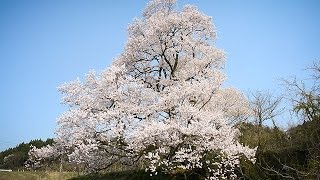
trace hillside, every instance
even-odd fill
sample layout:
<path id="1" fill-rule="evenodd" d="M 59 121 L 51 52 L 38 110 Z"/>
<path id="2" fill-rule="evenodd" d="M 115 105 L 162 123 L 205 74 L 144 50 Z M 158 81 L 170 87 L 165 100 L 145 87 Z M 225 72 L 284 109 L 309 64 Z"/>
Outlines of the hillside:
<path id="1" fill-rule="evenodd" d="M 48 145 L 53 143 L 53 139 L 48 138 L 48 139 L 44 141 L 40 139 L 32 140 L 30 142 L 26 143 L 22 142 L 22 143 L 13 148 L 10 148 L 1 152 L 0 153 L 0 169 L 11 169 L 15 170 L 19 169 L 24 168 L 24 163 L 28 158 L 28 151 L 30 150 L 30 146 L 32 145 L 38 148 Z"/>

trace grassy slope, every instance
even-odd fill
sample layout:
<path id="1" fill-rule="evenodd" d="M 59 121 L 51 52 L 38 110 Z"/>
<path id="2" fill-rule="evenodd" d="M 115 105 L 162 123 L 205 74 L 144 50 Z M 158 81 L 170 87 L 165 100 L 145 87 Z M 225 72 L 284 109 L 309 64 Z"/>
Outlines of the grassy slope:
<path id="1" fill-rule="evenodd" d="M 37 180 L 41 179 L 42 180 L 58 180 L 59 178 L 59 172 L 33 172 L 29 171 L 21 172 L 14 171 L 12 172 L 0 172 L 0 180 Z M 62 174 L 62 178 L 60 179 L 69 179 L 77 176 L 77 173 L 71 172 L 65 172 L 63 173 Z"/>

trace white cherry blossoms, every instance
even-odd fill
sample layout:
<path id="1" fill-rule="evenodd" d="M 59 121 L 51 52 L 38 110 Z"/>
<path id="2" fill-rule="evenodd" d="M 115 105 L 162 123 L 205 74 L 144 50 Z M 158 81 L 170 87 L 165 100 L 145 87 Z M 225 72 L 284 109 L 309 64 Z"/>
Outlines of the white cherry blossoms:
<path id="1" fill-rule="evenodd" d="M 216 31 L 209 16 L 204 15 L 193 6 L 188 5 L 179 11 L 175 6 L 175 0 L 153 0 L 148 5 L 141 19 L 137 19 L 129 26 L 128 33 L 129 37 L 123 53 L 115 60 L 111 66 L 98 75 L 92 72 L 87 75 L 84 82 L 77 80 L 63 85 L 58 89 L 64 94 L 63 102 L 70 107 L 58 120 L 56 144 L 59 148 L 72 163 L 85 164 L 89 171 L 96 171 L 110 167 L 115 163 L 131 165 L 138 161 L 143 161 L 147 166 L 146 170 L 155 175 L 159 172 L 170 173 L 181 172 L 195 172 L 209 179 L 237 178 L 235 171 L 239 166 L 240 158 L 245 158 L 254 162 L 255 150 L 240 144 L 238 140 L 239 132 L 234 126 L 237 122 L 245 119 L 250 113 L 248 103 L 241 93 L 232 88 L 223 88 L 222 85 L 226 77 L 221 71 L 226 57 L 223 52 L 215 47 Z"/>

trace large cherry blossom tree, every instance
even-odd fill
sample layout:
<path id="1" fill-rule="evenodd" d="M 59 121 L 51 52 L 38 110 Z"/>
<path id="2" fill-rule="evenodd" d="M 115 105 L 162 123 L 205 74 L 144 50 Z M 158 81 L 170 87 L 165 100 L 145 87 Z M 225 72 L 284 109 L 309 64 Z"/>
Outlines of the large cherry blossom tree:
<path id="1" fill-rule="evenodd" d="M 222 72 L 225 60 L 225 54 L 215 47 L 216 31 L 211 18 L 198 11 L 196 7 L 189 5 L 180 10 L 176 7 L 175 0 L 152 0 L 145 9 L 142 18 L 134 20 L 128 29 L 128 39 L 123 52 L 113 63 L 110 67 L 99 74 L 92 72 L 86 75 L 84 82 L 78 80 L 64 84 L 59 88 L 64 96 L 62 101 L 70 107 L 59 119 L 55 146 L 60 146 L 52 149 L 58 149 L 68 156 L 69 161 L 85 165 L 89 170 L 94 171 L 107 168 L 117 161 L 126 164 L 133 164 L 138 161 L 144 161 L 151 175 L 155 175 L 160 171 L 166 173 L 171 173 L 177 170 L 186 171 L 195 171 L 200 170 L 204 176 L 213 178 L 236 178 L 235 169 L 239 164 L 239 158 L 242 156 L 254 162 L 255 150 L 240 144 L 237 140 L 239 132 L 233 125 L 241 119 L 249 115 L 248 103 L 242 94 L 235 89 L 221 87 L 226 77 Z M 33 153 L 38 151 L 33 148 Z"/>

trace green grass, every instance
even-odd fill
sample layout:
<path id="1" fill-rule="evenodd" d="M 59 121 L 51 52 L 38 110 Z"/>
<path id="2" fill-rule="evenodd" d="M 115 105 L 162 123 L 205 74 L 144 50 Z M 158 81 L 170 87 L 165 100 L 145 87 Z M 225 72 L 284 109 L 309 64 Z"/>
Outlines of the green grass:
<path id="1" fill-rule="evenodd" d="M 23 172 L 13 171 L 11 172 L 0 172 L 0 180 L 57 180 L 62 179 L 60 180 L 70 179 L 77 176 L 77 173 L 73 172 L 63 172 L 61 175 L 61 179 L 60 177 L 60 173 L 58 172 L 39 172 L 25 171 Z"/>

